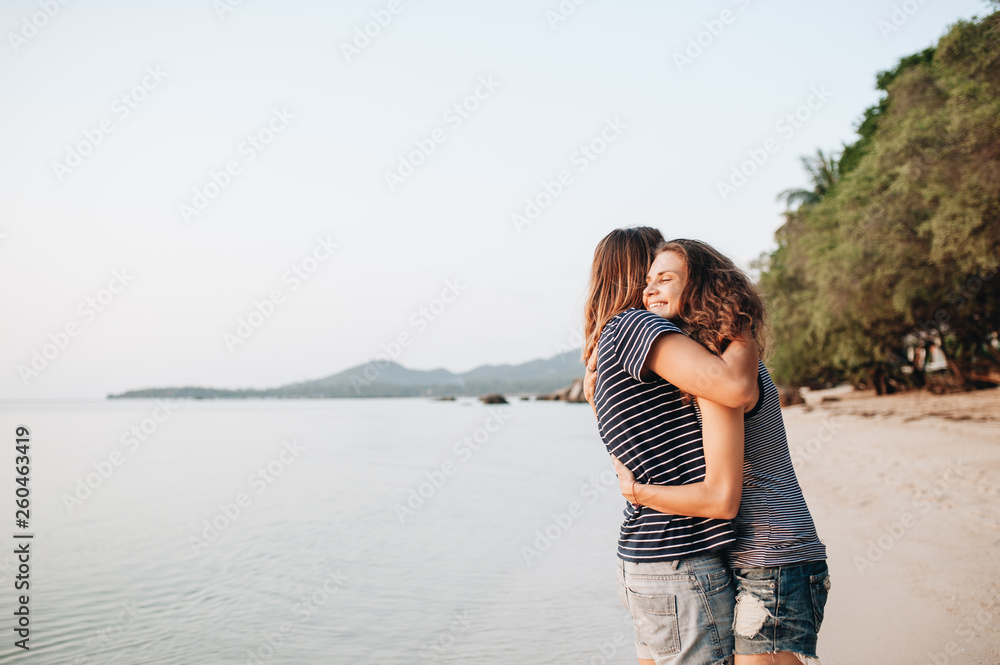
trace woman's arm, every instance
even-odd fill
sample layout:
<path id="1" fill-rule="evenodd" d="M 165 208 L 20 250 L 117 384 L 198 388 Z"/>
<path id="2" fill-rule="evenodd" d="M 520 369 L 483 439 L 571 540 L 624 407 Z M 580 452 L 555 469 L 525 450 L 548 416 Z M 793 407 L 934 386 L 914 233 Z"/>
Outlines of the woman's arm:
<path id="1" fill-rule="evenodd" d="M 636 483 L 633 474 L 616 457 L 612 456 L 619 479 L 621 492 L 627 500 L 666 514 L 723 519 L 734 519 L 739 509 L 742 488 L 744 436 L 743 409 L 726 407 L 704 400 L 698 401 L 703 417 L 703 439 L 706 468 L 705 480 L 687 485 L 651 485 Z"/>
<path id="2" fill-rule="evenodd" d="M 750 336 L 744 334 L 744 341 L 733 340 L 721 357 L 713 354 L 700 344 L 685 335 L 673 333 L 660 335 L 653 343 L 646 357 L 643 371 L 653 372 L 683 391 L 727 407 L 747 409 L 757 402 L 758 394 L 758 358 L 756 346 Z"/>

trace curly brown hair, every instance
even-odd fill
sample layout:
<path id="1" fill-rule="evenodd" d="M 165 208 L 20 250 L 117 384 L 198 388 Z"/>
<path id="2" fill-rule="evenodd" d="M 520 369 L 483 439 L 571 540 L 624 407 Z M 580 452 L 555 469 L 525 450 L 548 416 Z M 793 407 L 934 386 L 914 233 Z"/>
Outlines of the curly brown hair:
<path id="1" fill-rule="evenodd" d="M 677 239 L 661 243 L 656 249 L 655 257 L 664 252 L 674 252 L 682 258 L 687 269 L 687 279 L 682 293 L 678 316 L 686 333 L 715 354 L 721 354 L 731 341 L 741 336 L 743 331 L 749 329 L 757 347 L 760 358 L 765 358 L 768 344 L 769 328 L 766 310 L 759 292 L 748 276 L 728 258 L 706 243 L 688 239 Z"/>

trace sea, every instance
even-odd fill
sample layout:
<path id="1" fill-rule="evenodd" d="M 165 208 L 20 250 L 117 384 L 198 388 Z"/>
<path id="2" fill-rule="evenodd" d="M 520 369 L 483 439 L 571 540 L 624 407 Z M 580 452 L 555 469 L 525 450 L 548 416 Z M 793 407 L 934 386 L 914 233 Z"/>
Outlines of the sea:
<path id="1" fill-rule="evenodd" d="M 0 405 L 0 507 L 0 642 L 0 663 L 133 665 L 264 664 L 561 663 L 579 665 L 635 662 L 631 623 L 617 599 L 615 580 L 616 541 L 624 503 L 589 405 L 515 400 L 500 406 L 463 398 L 451 402 L 420 399 L 190 400 L 104 400 L 5 402 Z"/>

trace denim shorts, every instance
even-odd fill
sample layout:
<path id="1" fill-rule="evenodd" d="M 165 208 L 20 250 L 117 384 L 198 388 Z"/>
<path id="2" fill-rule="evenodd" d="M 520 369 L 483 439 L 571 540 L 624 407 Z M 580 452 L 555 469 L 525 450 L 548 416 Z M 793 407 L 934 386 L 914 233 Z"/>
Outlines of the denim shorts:
<path id="1" fill-rule="evenodd" d="M 652 660 L 658 665 L 728 665 L 731 661 L 734 645 L 732 630 L 734 614 L 734 590 L 729 570 L 723 558 L 714 554 L 666 562 L 636 563 L 618 559 L 618 587 L 619 599 L 632 616 L 638 658 Z"/>
<path id="2" fill-rule="evenodd" d="M 733 568 L 737 597 L 734 626 L 736 654 L 749 655 L 788 651 L 806 658 L 816 658 L 816 644 L 830 587 L 830 576 L 825 560 L 805 563 L 772 567 Z"/>

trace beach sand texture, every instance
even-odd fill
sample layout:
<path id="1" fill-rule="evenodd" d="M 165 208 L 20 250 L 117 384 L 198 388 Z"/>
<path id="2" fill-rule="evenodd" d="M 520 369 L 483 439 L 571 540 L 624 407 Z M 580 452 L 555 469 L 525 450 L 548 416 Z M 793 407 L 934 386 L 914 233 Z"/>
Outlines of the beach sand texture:
<path id="1" fill-rule="evenodd" d="M 1000 661 L 1000 390 L 939 396 L 921 393 L 875 397 L 861 393 L 840 393 L 835 401 L 821 402 L 823 395 L 813 394 L 808 404 L 785 409 L 785 419 L 797 472 L 820 534 L 828 548 L 833 583 L 820 638 L 819 653 L 823 665 L 939 665 L 954 664 L 997 665 Z"/>

